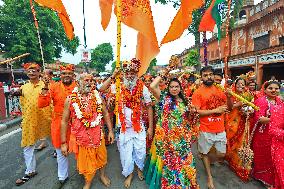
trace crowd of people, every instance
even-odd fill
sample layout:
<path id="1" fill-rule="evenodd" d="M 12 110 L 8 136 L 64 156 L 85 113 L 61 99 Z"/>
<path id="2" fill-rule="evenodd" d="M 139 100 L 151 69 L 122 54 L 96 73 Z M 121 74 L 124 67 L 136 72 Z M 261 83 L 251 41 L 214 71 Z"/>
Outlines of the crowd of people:
<path id="1" fill-rule="evenodd" d="M 25 68 L 30 81 L 12 94 L 20 96 L 23 116 L 22 127 L 22 144 L 26 168 L 24 176 L 16 181 L 16 185 L 22 185 L 37 175 L 35 152 L 37 142 L 51 136 L 52 145 L 55 149 L 58 167 L 58 181 L 53 188 L 61 188 L 68 180 L 68 153 L 74 153 L 77 161 L 77 171 L 85 177 L 84 189 L 90 188 L 96 171 L 100 171 L 100 179 L 105 186 L 109 187 L 111 182 L 106 173 L 105 169 L 107 165 L 107 145 L 116 142 L 122 167 L 122 174 L 125 178 L 124 183 L 125 188 L 130 188 L 136 169 L 140 180 L 145 180 L 151 189 L 169 188 L 174 189 L 199 189 L 195 159 L 200 157 L 205 168 L 207 177 L 207 185 L 209 189 L 215 188 L 211 168 L 212 164 L 228 165 L 231 169 L 242 181 L 247 182 L 252 178 L 261 181 L 267 188 L 284 189 L 284 117 L 283 100 L 280 96 L 280 83 L 275 79 L 264 82 L 261 90 L 257 90 L 254 74 L 250 72 L 226 83 L 222 73 L 217 72 L 210 66 L 203 67 L 200 72 L 200 76 L 185 73 L 179 74 L 171 74 L 172 65 L 165 68 L 156 77 L 147 74 L 139 78 L 138 73 L 140 66 L 140 61 L 134 58 L 130 61 L 124 61 L 121 69 L 115 69 L 112 75 L 102 81 L 87 73 L 75 74 L 73 65 L 60 65 L 60 81 L 54 82 L 50 76 L 50 72 L 46 70 L 42 72 L 38 64 L 34 63 L 26 63 Z M 119 76 L 121 80 L 120 87 L 117 94 L 115 80 Z M 193 154 L 192 147 L 193 143 L 197 144 L 198 154 Z M 250 106 L 248 102 L 255 103 L 255 107 Z M 115 108 L 116 101 L 118 106 Z"/>

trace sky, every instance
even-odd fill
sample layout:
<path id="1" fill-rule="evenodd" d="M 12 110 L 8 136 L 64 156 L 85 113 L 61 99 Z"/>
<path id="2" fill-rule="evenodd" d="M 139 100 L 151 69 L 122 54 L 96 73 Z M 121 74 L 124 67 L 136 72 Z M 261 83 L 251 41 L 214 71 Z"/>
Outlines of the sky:
<path id="1" fill-rule="evenodd" d="M 114 57 L 116 57 L 116 17 L 113 13 L 108 27 L 105 32 L 102 28 L 100 23 L 101 19 L 100 11 L 99 6 L 99 1 L 89 0 L 85 0 L 86 29 L 87 43 L 87 48 L 91 49 L 102 43 L 106 43 L 110 42 L 113 47 L 114 53 Z M 155 26 L 157 36 L 159 44 L 166 33 L 169 27 L 171 22 L 175 15 L 177 11 L 171 5 L 167 5 L 155 4 L 154 0 L 150 0 Z M 166 44 L 161 47 L 159 55 L 157 57 L 157 64 L 167 64 L 169 59 L 171 55 L 175 54 L 180 53 L 186 48 L 191 47 L 194 43 L 194 37 L 186 32 L 185 31 L 181 38 L 171 43 Z M 83 31 L 82 0 L 62 0 L 65 6 L 73 24 L 75 29 L 75 34 L 80 38 L 80 42 L 83 44 Z M 131 59 L 131 58 L 135 57 L 137 36 L 137 32 L 134 30 L 122 24 L 122 39 L 121 56 L 121 60 Z M 80 45 L 78 49 L 78 53 L 74 56 L 70 54 L 63 53 L 62 61 L 76 64 L 80 62 L 81 58 L 81 48 L 82 50 L 84 45 Z"/>
<path id="2" fill-rule="evenodd" d="M 102 43 L 111 43 L 114 53 L 114 59 L 116 56 L 116 16 L 112 14 L 111 20 L 107 29 L 104 31 L 101 26 L 101 17 L 99 5 L 99 0 L 85 0 L 86 29 L 87 45 L 87 49 L 94 49 L 98 45 Z M 81 45 L 77 49 L 78 52 L 74 55 L 63 52 L 62 55 L 61 61 L 76 64 L 80 62 L 84 42 L 83 37 L 83 16 L 82 12 L 83 8 L 83 0 L 62 0 L 73 24 L 75 35 L 79 37 Z M 156 0 L 150 0 L 157 38 L 159 44 L 166 33 L 177 11 L 171 4 L 166 5 L 156 4 L 153 2 Z M 162 65 L 167 64 L 172 54 L 180 54 L 184 50 L 194 45 L 194 36 L 185 30 L 182 36 L 178 39 L 172 42 L 165 44 L 160 48 L 160 52 L 157 57 L 157 64 Z M 134 30 L 122 24 L 122 37 L 121 60 L 125 60 L 133 58 L 135 56 L 137 37 L 137 32 Z M 261 2 L 261 0 L 254 0 L 255 4 Z M 110 64 L 106 67 L 110 70 Z"/>
<path id="3" fill-rule="evenodd" d="M 101 18 L 98 0 L 85 0 L 86 29 L 87 43 L 87 48 L 92 49 L 102 43 L 106 43 L 110 42 L 113 47 L 114 53 L 114 59 L 116 56 L 116 16 L 112 14 L 111 20 L 105 32 L 100 25 Z M 80 39 L 81 44 L 78 48 L 78 52 L 74 57 L 72 54 L 62 53 L 62 61 L 76 64 L 80 62 L 81 58 L 81 54 L 83 47 L 83 16 L 82 11 L 83 5 L 82 0 L 63 0 L 63 2 L 74 26 L 75 33 Z M 154 0 L 150 0 L 155 26 L 157 38 L 159 44 L 166 33 L 177 11 L 171 4 L 166 5 L 156 4 L 155 5 Z M 172 42 L 165 44 L 160 48 L 160 52 L 157 57 L 157 64 L 160 65 L 167 64 L 171 55 L 180 53 L 194 44 L 194 36 L 186 30 L 185 31 L 182 36 L 178 39 Z M 131 59 L 135 56 L 137 32 L 134 30 L 122 24 L 122 37 L 121 60 Z M 262 0 L 254 0 L 255 4 L 259 3 Z M 110 64 L 106 67 L 110 70 Z"/>

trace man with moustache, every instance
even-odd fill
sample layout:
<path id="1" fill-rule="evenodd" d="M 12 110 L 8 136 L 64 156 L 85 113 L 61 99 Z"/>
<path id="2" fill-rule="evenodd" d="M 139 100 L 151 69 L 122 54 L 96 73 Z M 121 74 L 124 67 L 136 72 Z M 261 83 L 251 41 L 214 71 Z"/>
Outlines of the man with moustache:
<path id="1" fill-rule="evenodd" d="M 50 135 L 50 119 L 45 116 L 45 112 L 49 112 L 51 107 L 47 106 L 42 109 L 38 108 L 38 96 L 45 84 L 39 79 L 40 73 L 40 66 L 35 63 L 27 63 L 23 65 L 25 69 L 29 78 L 29 82 L 21 86 L 20 90 L 12 93 L 11 95 L 20 96 L 20 102 L 22 110 L 22 124 L 21 122 L 22 134 L 21 147 L 23 147 L 23 150 L 26 167 L 25 174 L 22 178 L 17 180 L 16 183 L 17 186 L 21 185 L 25 183 L 37 174 L 36 169 L 35 146 L 36 143 L 39 139 L 47 137 Z"/>
<path id="2" fill-rule="evenodd" d="M 63 66 L 63 64 L 60 68 L 61 74 L 60 76 L 62 81 L 54 83 L 50 83 L 50 79 L 47 77 L 43 78 L 45 84 L 39 96 L 38 102 L 38 106 L 41 108 L 47 107 L 52 103 L 54 107 L 53 114 L 52 112 L 51 135 L 52 143 L 55 149 L 57 154 L 58 172 L 58 177 L 59 181 L 55 184 L 53 188 L 60 188 L 64 185 L 68 178 L 68 160 L 62 153 L 60 148 L 61 146 L 60 132 L 61 126 L 61 122 L 63 113 L 64 103 L 67 96 L 71 94 L 76 84 L 74 80 L 74 72 L 75 68 L 74 65 L 69 65 Z"/>
<path id="3" fill-rule="evenodd" d="M 96 171 L 107 165 L 107 152 L 104 138 L 102 130 L 103 124 L 103 118 L 109 130 L 108 139 L 112 144 L 114 139 L 114 134 L 112 130 L 112 126 L 105 103 L 97 90 L 93 88 L 93 77 L 89 74 L 81 74 L 77 79 L 77 85 L 70 96 L 69 95 L 65 101 L 64 110 L 62 119 L 61 134 L 61 149 L 64 156 L 67 156 L 68 152 L 72 152 L 75 154 L 77 161 L 77 169 L 79 173 L 84 175 L 85 181 L 84 189 L 89 189 Z M 110 181 L 105 175 L 101 175 L 101 179 L 104 184 L 106 180 L 109 182 L 108 187 L 110 186 Z M 67 131 L 70 127 L 71 133 L 69 143 L 67 140 Z"/>
<path id="4" fill-rule="evenodd" d="M 153 110 L 151 104 L 151 95 L 148 89 L 138 77 L 138 72 L 141 65 L 140 60 L 134 58 L 130 61 L 124 61 L 122 65 L 122 70 L 124 75 L 118 102 L 118 128 L 120 128 L 117 144 L 119 149 L 121 162 L 122 166 L 122 173 L 126 178 L 124 186 L 129 189 L 134 175 L 133 175 L 135 164 L 138 168 L 138 176 L 140 180 L 144 180 L 143 173 L 144 163 L 146 156 L 146 131 L 150 139 L 152 138 L 153 132 Z M 147 108 L 149 119 L 149 127 L 147 131 L 144 124 L 142 120 L 142 106 L 144 102 Z M 112 76 L 104 82 L 103 86 L 99 89 L 104 90 L 110 85 L 112 79 L 118 74 L 118 70 L 115 70 Z"/>
<path id="5" fill-rule="evenodd" d="M 214 71 L 211 66 L 207 66 L 202 68 L 200 72 L 203 84 L 195 91 L 192 97 L 192 103 L 196 108 L 200 116 L 200 133 L 198 139 L 198 150 L 201 156 L 208 177 L 207 180 L 207 184 L 209 189 L 215 189 L 213 179 L 211 172 L 210 164 L 216 161 L 220 161 L 225 156 L 226 150 L 226 136 L 224 123 L 224 119 L 225 113 L 232 105 L 229 99 L 222 90 L 213 85 L 214 81 Z M 217 150 L 210 150 L 214 148 Z"/>

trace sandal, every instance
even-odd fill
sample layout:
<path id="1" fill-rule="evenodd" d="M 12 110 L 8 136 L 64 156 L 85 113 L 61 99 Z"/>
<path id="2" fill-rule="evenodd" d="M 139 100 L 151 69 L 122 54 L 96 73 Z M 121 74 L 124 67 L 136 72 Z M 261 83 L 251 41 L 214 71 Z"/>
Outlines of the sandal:
<path id="1" fill-rule="evenodd" d="M 57 153 L 55 149 L 51 155 L 54 156 L 52 157 L 56 159 L 57 157 Z"/>
<path id="2" fill-rule="evenodd" d="M 33 173 L 27 174 L 21 178 L 16 181 L 16 186 L 20 186 L 27 182 L 28 181 L 32 178 L 37 175 L 37 172 L 35 172 Z"/>
<path id="3" fill-rule="evenodd" d="M 41 146 L 41 145 L 36 148 L 34 149 L 37 151 L 41 151 L 47 147 L 47 145 L 43 145 Z"/>

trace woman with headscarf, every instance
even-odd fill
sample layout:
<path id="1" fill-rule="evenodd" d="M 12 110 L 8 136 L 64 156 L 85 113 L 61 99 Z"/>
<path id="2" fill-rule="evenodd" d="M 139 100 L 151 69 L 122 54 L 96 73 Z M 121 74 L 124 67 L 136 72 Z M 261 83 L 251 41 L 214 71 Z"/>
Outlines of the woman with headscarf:
<path id="1" fill-rule="evenodd" d="M 227 147 L 226 160 L 229 164 L 230 167 L 236 174 L 239 177 L 244 181 L 248 181 L 251 168 L 251 165 L 246 165 L 242 158 L 239 154 L 239 150 L 245 147 L 248 143 L 248 134 L 249 136 L 248 130 L 250 123 L 250 116 L 253 111 L 253 109 L 239 101 L 236 98 L 232 97 L 233 107 L 232 111 L 228 115 L 226 127 L 227 141 Z M 253 97 L 245 88 L 246 84 L 243 78 L 239 77 L 235 82 L 232 91 L 249 101 L 253 101 Z"/>
<path id="2" fill-rule="evenodd" d="M 271 114 L 269 132 L 271 134 L 272 138 L 271 152 L 273 164 L 273 168 L 275 176 L 275 178 L 274 189 L 284 189 L 284 138 L 284 105 L 282 102 L 282 104 L 273 109 Z"/>
<path id="3" fill-rule="evenodd" d="M 282 102 L 278 95 L 279 95 L 280 85 L 277 81 L 271 80 L 263 84 L 262 96 L 255 101 L 255 105 L 259 107 L 259 111 L 256 111 L 254 115 L 254 123 L 252 131 L 252 149 L 254 153 L 254 157 L 252 175 L 254 178 L 262 182 L 269 187 L 274 185 L 275 177 L 273 167 L 273 163 L 271 154 L 272 136 L 268 133 L 271 126 L 270 122 L 271 110 L 276 106 L 281 104 Z"/>

